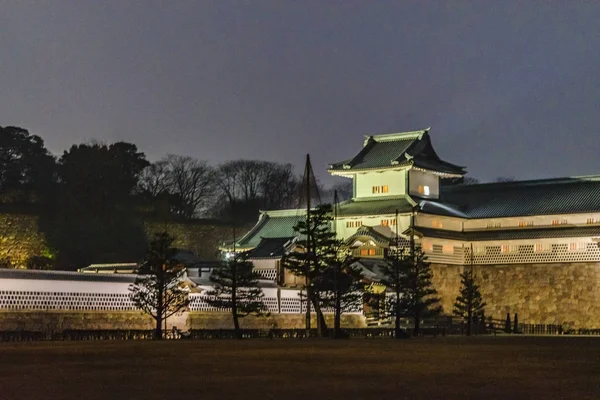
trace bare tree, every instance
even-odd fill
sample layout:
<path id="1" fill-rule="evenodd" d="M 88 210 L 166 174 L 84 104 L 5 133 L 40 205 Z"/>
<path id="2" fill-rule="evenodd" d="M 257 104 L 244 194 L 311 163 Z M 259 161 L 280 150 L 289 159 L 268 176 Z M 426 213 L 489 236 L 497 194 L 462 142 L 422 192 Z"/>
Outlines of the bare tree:
<path id="1" fill-rule="evenodd" d="M 167 209 L 170 214 L 176 214 L 186 218 L 190 218 L 203 214 L 214 201 L 216 183 L 214 169 L 205 162 L 190 157 L 175 155 L 169 155 L 145 168 L 138 183 L 138 193 L 148 200 L 168 203 Z"/>
<path id="2" fill-rule="evenodd" d="M 138 192 L 151 198 L 155 198 L 164 193 L 170 192 L 170 185 L 169 166 L 167 160 L 160 160 L 148 166 L 142 171 L 138 185 Z"/>
<path id="3" fill-rule="evenodd" d="M 178 196 L 181 202 L 176 209 L 176 213 L 188 218 L 203 213 L 209 206 L 215 191 L 215 176 L 214 169 L 205 162 L 189 157 L 173 155 L 168 155 L 166 159 L 169 171 L 168 172 L 171 193 Z"/>
<path id="4" fill-rule="evenodd" d="M 238 220 L 254 220 L 259 209 L 271 209 L 290 208 L 296 206 L 294 202 L 298 193 L 299 181 L 298 177 L 294 175 L 292 164 L 280 164 L 272 162 L 256 160 L 237 160 L 224 163 L 218 167 L 218 183 L 220 200 L 216 214 Z"/>

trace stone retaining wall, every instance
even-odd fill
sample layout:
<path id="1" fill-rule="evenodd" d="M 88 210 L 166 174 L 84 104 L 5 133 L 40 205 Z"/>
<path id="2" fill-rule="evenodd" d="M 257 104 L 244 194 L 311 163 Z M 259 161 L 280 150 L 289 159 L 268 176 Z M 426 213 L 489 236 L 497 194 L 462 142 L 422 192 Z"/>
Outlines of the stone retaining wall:
<path id="1" fill-rule="evenodd" d="M 272 314 L 269 316 L 256 317 L 251 315 L 240 319 L 240 325 L 242 328 L 255 329 L 295 329 L 301 329 L 305 328 L 305 316 L 302 314 Z M 227 313 L 207 312 L 193 312 L 189 314 L 188 324 L 191 329 L 233 329 L 233 322 L 231 314 Z M 347 328 L 362 328 L 366 327 L 365 317 L 357 314 L 342 314 L 341 323 L 342 327 Z M 333 315 L 325 314 L 328 327 L 333 327 Z M 316 328 L 316 320 L 313 315 L 311 322 L 311 326 Z"/>
<path id="2" fill-rule="evenodd" d="M 38 332 L 53 332 L 65 330 L 108 330 L 119 329 L 144 330 L 153 329 L 154 323 L 152 318 L 140 312 L 129 312 L 125 311 L 117 312 L 74 312 L 48 311 L 44 312 L 40 311 L 2 311 L 0 314 L 0 331 L 15 331 L 20 330 Z"/>
<path id="3" fill-rule="evenodd" d="M 509 312 L 512 318 L 516 312 L 521 323 L 536 324 L 555 324 L 573 328 L 600 328 L 600 263 L 554 263 L 548 264 L 482 265 L 474 265 L 474 272 L 486 304 L 486 315 L 503 320 Z M 441 297 L 444 311 L 450 314 L 460 286 L 460 275 L 466 267 L 453 265 L 432 264 L 433 282 Z"/>

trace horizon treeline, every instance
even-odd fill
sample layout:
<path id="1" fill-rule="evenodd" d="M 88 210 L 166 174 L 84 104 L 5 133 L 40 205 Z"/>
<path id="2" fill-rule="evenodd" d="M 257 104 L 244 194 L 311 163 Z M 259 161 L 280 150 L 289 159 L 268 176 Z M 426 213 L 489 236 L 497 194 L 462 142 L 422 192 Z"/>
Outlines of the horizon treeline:
<path id="1" fill-rule="evenodd" d="M 91 262 L 111 262 L 127 259 L 137 259 L 142 256 L 147 242 L 139 216 L 150 214 L 153 218 L 187 220 L 197 218 L 213 218 L 241 225 L 256 221 L 260 209 L 298 208 L 302 178 L 294 169 L 293 165 L 261 160 L 231 160 L 214 166 L 193 157 L 169 154 L 152 164 L 134 143 L 123 142 L 107 143 L 93 142 L 74 144 L 59 156 L 52 155 L 45 146 L 42 138 L 19 127 L 0 127 L 0 206 L 34 207 L 40 215 L 40 228 L 45 234 L 51 248 L 49 252 L 61 267 L 71 269 Z M 352 196 L 351 181 L 335 186 L 340 199 Z M 333 188 L 321 188 L 321 198 L 327 203 L 333 196 Z"/>

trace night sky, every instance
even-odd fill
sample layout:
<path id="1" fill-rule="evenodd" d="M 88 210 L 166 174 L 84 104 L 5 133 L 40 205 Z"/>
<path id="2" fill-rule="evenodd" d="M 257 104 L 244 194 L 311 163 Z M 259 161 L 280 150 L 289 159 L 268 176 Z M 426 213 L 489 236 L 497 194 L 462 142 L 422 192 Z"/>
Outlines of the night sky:
<path id="1" fill-rule="evenodd" d="M 136 143 L 153 161 L 168 153 L 188 155 L 216 163 L 238 158 L 252 158 L 295 163 L 300 171 L 305 153 L 311 153 L 316 174 L 327 182 L 326 163 L 350 158 L 362 147 L 363 134 L 390 133 L 431 127 L 433 144 L 443 159 L 468 167 L 469 175 L 486 181 L 502 175 L 523 179 L 600 173 L 600 1 L 447 1 L 241 1 L 4 1 L 0 2 L 0 126 L 17 125 L 43 137 L 52 153 L 58 154 L 75 142 L 126 140 Z"/>

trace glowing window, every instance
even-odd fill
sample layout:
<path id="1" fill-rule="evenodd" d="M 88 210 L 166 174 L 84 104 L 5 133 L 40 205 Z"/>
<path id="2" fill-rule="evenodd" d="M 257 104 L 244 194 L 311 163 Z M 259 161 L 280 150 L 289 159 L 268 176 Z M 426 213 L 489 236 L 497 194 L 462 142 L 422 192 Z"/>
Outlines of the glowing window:
<path id="1" fill-rule="evenodd" d="M 516 245 L 502 245 L 501 248 L 501 253 L 517 253 L 518 251 L 518 246 Z"/>
<path id="2" fill-rule="evenodd" d="M 550 252 L 552 251 L 552 247 L 551 244 L 547 243 L 538 243 L 534 245 L 534 250 L 536 253 L 545 252 Z"/>
<path id="3" fill-rule="evenodd" d="M 555 219 L 553 220 L 552 221 L 552 225 L 560 225 L 567 224 L 567 219 L 563 219 L 559 220 L 560 219 Z"/>
<path id="4" fill-rule="evenodd" d="M 388 226 L 388 220 L 381 220 L 381 225 L 384 226 Z"/>
<path id="5" fill-rule="evenodd" d="M 435 228 L 441 229 L 443 226 L 442 222 L 440 220 L 436 219 L 435 219 L 433 220 L 432 221 L 432 227 Z"/>
<path id="6" fill-rule="evenodd" d="M 369 249 L 368 251 L 369 255 L 373 256 L 374 255 L 376 254 L 376 250 L 374 249 Z"/>
<path id="7" fill-rule="evenodd" d="M 362 226 L 362 221 L 347 221 L 346 223 L 346 227 L 349 228 L 359 227 Z"/>
<path id="8" fill-rule="evenodd" d="M 488 228 L 499 228 L 501 227 L 501 223 L 499 222 L 488 222 L 486 226 Z"/>
<path id="9" fill-rule="evenodd" d="M 586 250 L 586 246 L 585 242 L 574 242 L 569 244 L 569 251 L 582 251 Z"/>
<path id="10" fill-rule="evenodd" d="M 485 255 L 486 253 L 486 247 L 484 246 L 475 246 L 474 245 L 473 250 L 474 255 Z"/>
<path id="11" fill-rule="evenodd" d="M 419 185 L 418 188 L 418 193 L 422 195 L 429 196 L 430 194 L 430 190 L 429 186 L 423 185 Z"/>
<path id="12" fill-rule="evenodd" d="M 368 249 L 361 249 L 360 251 L 360 255 L 363 256 L 367 256 L 368 254 Z"/>
<path id="13" fill-rule="evenodd" d="M 533 221 L 520 221 L 519 223 L 519 227 L 528 227 L 533 226 Z"/>
<path id="14" fill-rule="evenodd" d="M 389 192 L 389 188 L 388 185 L 383 185 L 382 188 L 382 193 L 387 193 Z"/>
<path id="15" fill-rule="evenodd" d="M 587 224 L 595 224 L 599 222 L 599 219 L 593 218 L 588 218 L 587 220 Z"/>

